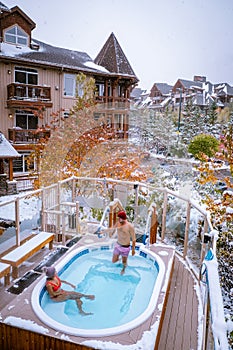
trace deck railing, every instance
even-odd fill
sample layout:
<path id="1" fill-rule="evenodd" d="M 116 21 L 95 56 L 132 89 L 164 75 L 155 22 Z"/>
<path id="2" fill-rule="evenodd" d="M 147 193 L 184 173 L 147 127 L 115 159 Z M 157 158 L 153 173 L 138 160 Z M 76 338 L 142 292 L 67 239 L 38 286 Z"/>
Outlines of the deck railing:
<path id="1" fill-rule="evenodd" d="M 39 202 L 38 207 L 41 229 L 56 233 L 56 239 L 64 244 L 72 235 L 85 234 L 80 227 L 89 222 L 92 215 L 91 210 L 95 208 L 95 213 L 99 212 L 99 218 L 92 221 L 97 230 L 103 216 L 114 215 L 112 210 L 104 210 L 117 200 L 127 211 L 128 216 L 134 221 L 136 232 L 145 237 L 144 242 L 151 243 L 151 234 L 155 235 L 153 241 L 157 239 L 165 242 L 168 234 L 167 225 L 168 210 L 172 211 L 170 198 L 177 198 L 186 204 L 184 235 L 182 242 L 183 246 L 181 256 L 190 264 L 189 247 L 189 239 L 191 220 L 191 211 L 196 210 L 201 215 L 203 224 L 199 236 L 201 248 L 199 256 L 199 261 L 195 269 L 191 263 L 191 268 L 198 282 L 204 290 L 203 306 L 203 323 L 202 350 L 207 350 L 207 340 L 212 333 L 215 345 L 214 349 L 226 349 L 227 340 L 221 291 L 217 270 L 215 257 L 217 234 L 212 225 L 209 214 L 194 201 L 166 188 L 157 188 L 144 183 L 108 179 L 77 177 L 72 177 L 42 189 L 21 195 L 7 202 L 0 202 L 0 218 L 2 218 L 1 207 L 12 205 L 15 212 L 14 216 L 16 240 L 16 245 L 20 245 L 20 236 L 21 224 L 20 220 L 21 204 L 26 198 L 34 198 Z M 206 268 L 207 283 L 202 284 L 200 269 L 204 264 Z M 208 256 L 210 247 L 213 255 L 213 264 L 208 263 Z M 141 204 L 140 199 L 142 192 L 148 198 Z M 159 220 L 158 209 L 161 209 L 161 223 Z M 111 227 L 112 218 L 108 217 L 108 223 Z M 216 323 L 221 324 L 221 331 L 216 327 Z M 213 289 L 217 290 L 217 301 L 214 294 Z M 218 306 L 216 316 L 216 302 Z M 160 232 L 156 229 L 160 226 Z M 210 272 L 214 271 L 214 276 Z"/>

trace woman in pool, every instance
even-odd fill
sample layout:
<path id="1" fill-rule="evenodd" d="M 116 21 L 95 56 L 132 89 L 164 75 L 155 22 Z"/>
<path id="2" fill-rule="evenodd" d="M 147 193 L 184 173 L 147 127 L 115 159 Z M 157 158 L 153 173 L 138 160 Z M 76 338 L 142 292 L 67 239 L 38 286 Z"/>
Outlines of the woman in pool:
<path id="1" fill-rule="evenodd" d="M 83 315 L 89 315 L 92 313 L 87 313 L 83 311 L 82 306 L 83 302 L 81 300 L 82 297 L 93 300 L 96 297 L 93 295 L 87 295 L 73 291 L 68 291 L 61 289 L 61 284 L 64 283 L 71 286 L 73 289 L 76 286 L 72 284 L 59 278 L 56 272 L 56 269 L 52 266 L 48 267 L 47 266 L 44 270 L 46 274 L 47 278 L 46 283 L 46 287 L 51 299 L 56 302 L 60 302 L 65 301 L 71 299 L 71 300 L 75 300 L 80 313 Z"/>

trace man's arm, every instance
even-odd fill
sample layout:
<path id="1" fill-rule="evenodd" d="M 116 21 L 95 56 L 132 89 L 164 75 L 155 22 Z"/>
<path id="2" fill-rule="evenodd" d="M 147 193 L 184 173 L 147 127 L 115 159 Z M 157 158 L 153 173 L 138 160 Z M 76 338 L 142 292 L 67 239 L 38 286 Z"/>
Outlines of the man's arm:
<path id="1" fill-rule="evenodd" d="M 132 241 L 132 255 L 136 254 L 135 253 L 136 239 L 136 237 L 135 230 L 133 225 L 131 223 L 130 227 L 131 225 L 130 229 L 130 233 Z"/>

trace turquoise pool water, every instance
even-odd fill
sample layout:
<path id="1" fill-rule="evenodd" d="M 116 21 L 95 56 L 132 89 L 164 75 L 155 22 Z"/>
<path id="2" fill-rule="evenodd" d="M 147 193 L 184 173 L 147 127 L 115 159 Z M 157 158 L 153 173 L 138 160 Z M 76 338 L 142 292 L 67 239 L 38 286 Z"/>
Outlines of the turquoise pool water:
<path id="1" fill-rule="evenodd" d="M 56 329 L 72 334 L 96 334 L 100 335 L 121 329 L 128 325 L 132 326 L 136 320 L 141 318 L 142 315 L 149 317 L 152 311 L 148 312 L 148 308 L 151 303 L 151 299 L 155 292 L 160 266 L 156 258 L 144 250 L 137 248 L 137 252 L 135 256 L 129 256 L 127 269 L 123 277 L 120 273 L 122 266 L 121 262 L 114 264 L 111 262 L 112 254 L 112 246 L 100 246 L 96 247 L 82 249 L 72 253 L 64 262 L 63 267 L 56 266 L 60 278 L 68 281 L 76 285 L 76 290 L 82 293 L 95 295 L 95 300 L 89 300 L 82 297 L 84 311 L 93 313 L 91 315 L 83 316 L 78 311 L 75 301 L 71 300 L 59 303 L 53 302 L 49 297 L 47 292 L 44 287 L 45 279 L 41 285 L 39 281 L 39 294 L 37 294 L 37 302 L 32 300 L 33 307 L 38 316 L 47 324 Z M 62 288 L 72 290 L 72 288 L 64 284 Z"/>

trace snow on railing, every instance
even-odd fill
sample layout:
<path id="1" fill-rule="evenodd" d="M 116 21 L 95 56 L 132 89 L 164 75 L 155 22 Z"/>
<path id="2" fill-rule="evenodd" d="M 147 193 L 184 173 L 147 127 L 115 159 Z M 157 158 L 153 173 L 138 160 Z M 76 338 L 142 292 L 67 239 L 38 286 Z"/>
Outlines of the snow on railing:
<path id="1" fill-rule="evenodd" d="M 211 249 L 212 247 L 213 259 L 204 259 L 204 264 L 206 271 L 207 288 L 211 315 L 211 324 L 215 345 L 215 349 L 222 350 L 228 349 L 226 334 L 226 325 L 224 319 L 224 313 L 221 290 L 218 273 L 216 257 L 216 242 L 218 238 L 218 231 L 214 230 L 210 219 L 210 215 L 194 201 L 166 188 L 155 188 L 150 185 L 143 183 L 117 180 L 113 179 L 88 178 L 84 177 L 81 178 L 73 177 L 59 182 L 59 184 L 53 185 L 47 187 L 30 193 L 30 195 L 41 195 L 43 204 L 42 205 L 42 210 L 52 210 L 59 209 L 62 201 L 61 190 L 61 186 L 72 188 L 72 201 L 75 201 L 76 188 L 78 181 L 102 182 L 117 183 L 126 185 L 130 185 L 133 190 L 134 186 L 151 189 L 154 191 L 164 192 L 164 197 L 163 214 L 161 240 L 163 241 L 163 235 L 165 234 L 166 220 L 167 195 L 171 195 L 184 200 L 187 204 L 187 218 L 190 213 L 191 206 L 197 209 L 204 217 L 204 234 L 209 236 L 212 244 Z M 18 196 L 18 197 L 0 204 L 0 209 L 4 206 L 15 202 L 15 217 L 17 245 L 21 244 L 19 236 L 20 227 L 19 223 L 20 211 L 19 201 L 29 195 L 27 193 L 23 196 Z M 111 210 L 110 204 L 114 206 L 116 205 L 116 199 L 107 206 L 106 206 L 99 224 L 100 229 L 104 226 L 104 221 Z M 148 210 L 148 214 L 146 220 L 146 225 L 144 233 L 148 234 L 151 221 L 152 210 Z M 185 247 L 188 241 L 188 234 L 189 218 L 186 222 L 187 226 L 185 230 L 184 253 L 183 257 L 185 258 L 187 249 Z M 51 192 L 49 196 L 46 196 L 46 190 Z M 206 320 L 202 323 L 206 324 L 207 322 L 208 315 L 206 315 Z M 204 329 L 204 339 L 206 338 L 205 331 L 208 329 Z M 52 199 L 48 201 L 48 197 Z M 135 202 L 135 209 L 137 205 Z M 204 346 L 202 349 L 206 349 Z"/>
<path id="2" fill-rule="evenodd" d="M 206 292 L 207 292 L 203 308 L 205 311 L 204 317 L 205 317 L 204 325 L 205 329 L 204 330 L 203 345 L 202 349 L 206 349 L 206 343 L 208 335 L 208 323 L 207 321 L 209 317 L 208 309 L 210 313 L 210 318 L 211 326 L 214 342 L 214 350 L 226 350 L 230 349 L 228 342 L 227 335 L 227 328 L 224 313 L 223 300 L 219 280 L 218 267 L 218 263 L 214 252 L 215 248 L 214 249 L 210 248 L 207 253 L 202 265 L 202 279 L 204 279 L 206 284 Z M 211 233 L 215 241 L 217 238 L 218 232 L 215 230 Z"/>

